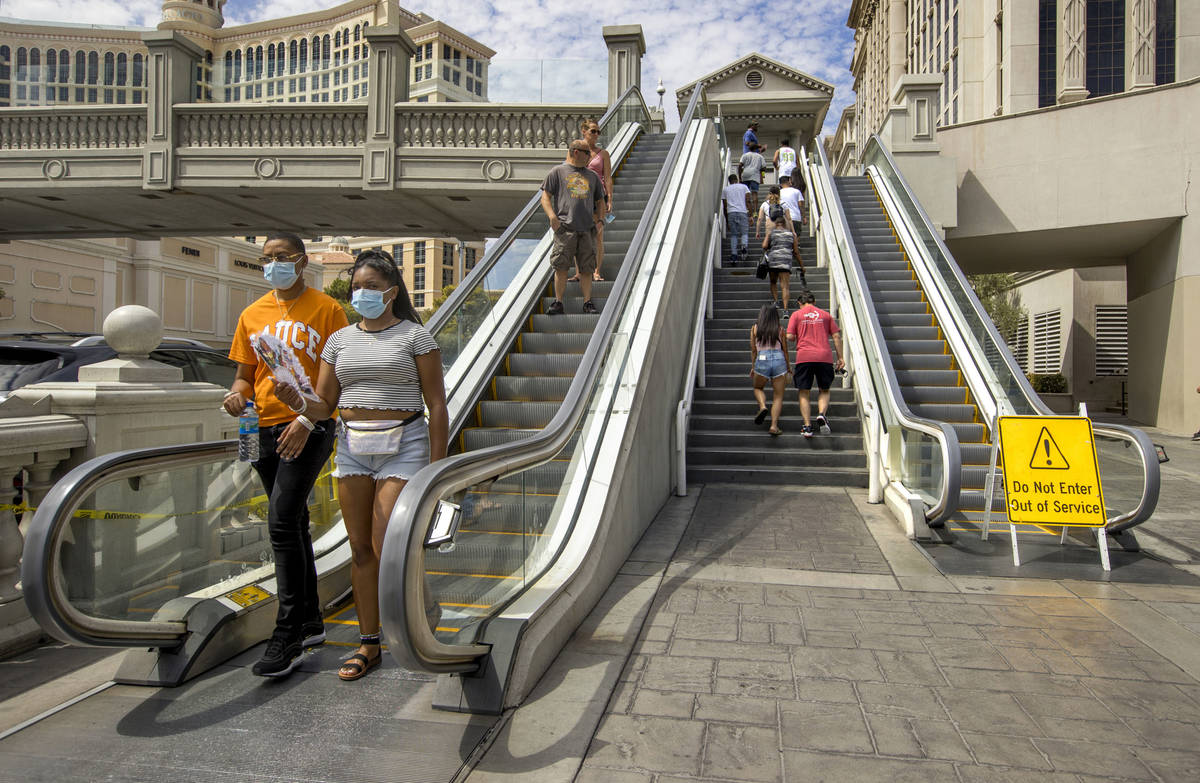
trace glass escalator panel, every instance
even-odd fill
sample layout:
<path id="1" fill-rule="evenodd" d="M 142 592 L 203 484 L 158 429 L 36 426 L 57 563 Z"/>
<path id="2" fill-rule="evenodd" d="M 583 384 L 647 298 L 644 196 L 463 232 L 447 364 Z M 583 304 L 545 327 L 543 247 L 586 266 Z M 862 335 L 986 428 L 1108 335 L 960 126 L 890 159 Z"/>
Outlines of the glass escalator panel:
<path id="1" fill-rule="evenodd" d="M 261 481 L 250 464 L 237 461 L 233 449 L 219 449 L 206 458 L 146 459 L 122 466 L 93 481 L 70 506 L 60 509 L 53 566 L 54 578 L 63 598 L 79 617 L 131 622 L 167 619 L 159 614 L 168 602 L 181 597 L 212 597 L 248 588 L 255 582 L 273 577 L 273 558 L 268 534 L 267 501 Z M 342 539 L 335 480 L 331 476 L 332 462 L 327 464 L 308 499 L 310 531 L 318 557 Z"/>

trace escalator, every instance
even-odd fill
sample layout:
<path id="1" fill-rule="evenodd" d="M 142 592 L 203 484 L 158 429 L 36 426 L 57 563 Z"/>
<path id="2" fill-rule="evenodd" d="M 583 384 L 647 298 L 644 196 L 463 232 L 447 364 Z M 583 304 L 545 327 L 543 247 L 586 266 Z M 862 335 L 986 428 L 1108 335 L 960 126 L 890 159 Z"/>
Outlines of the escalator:
<path id="1" fill-rule="evenodd" d="M 864 175 L 834 178 L 823 150 L 818 147 L 803 171 L 814 184 L 821 215 L 821 240 L 828 254 L 841 304 L 852 326 L 850 343 L 858 345 L 857 363 L 869 382 L 861 386 L 872 399 L 863 411 L 869 453 L 873 452 L 872 495 L 889 504 L 912 538 L 955 542 L 953 531 L 977 532 L 989 506 L 991 524 L 1006 524 L 1003 464 L 990 461 L 999 416 L 1053 415 L 1031 386 L 883 143 L 873 136 L 863 150 Z M 1143 431 L 1115 424 L 1091 422 L 1106 506 L 1107 534 L 1129 551 L 1138 548 L 1129 530 L 1149 518 L 1158 500 L 1159 477 L 1156 450 Z"/>
<path id="2" fill-rule="evenodd" d="M 549 229 L 536 194 L 427 325 L 442 349 L 454 453 L 414 475 L 396 506 L 384 544 L 380 597 L 389 653 L 416 678 L 453 672 L 462 698 L 434 700 L 448 709 L 494 713 L 525 696 L 578 620 L 590 609 L 670 491 L 670 398 L 657 391 L 681 386 L 683 345 L 692 339 L 694 324 L 682 314 L 693 308 L 713 234 L 720 186 L 716 121 L 704 118 L 703 91 L 695 93 L 678 135 L 649 135 L 650 115 L 634 87 L 600 121 L 614 163 L 616 220 L 607 226 L 604 278 L 592 291 L 599 315 L 585 315 L 571 283 L 564 315 L 546 316 L 551 281 Z M 275 590 L 261 494 L 250 468 L 237 462 L 235 441 L 125 451 L 81 465 L 56 485 L 38 508 L 28 534 L 22 577 L 30 610 L 48 632 L 67 643 L 128 648 L 120 682 L 173 686 L 238 665 L 274 626 Z M 310 499 L 322 603 L 329 609 L 347 594 L 350 553 L 337 511 L 335 483 L 325 478 Z M 353 620 L 336 609 L 326 622 L 331 644 L 352 645 Z M 447 535 L 437 540 L 441 520 L 453 519 Z"/>

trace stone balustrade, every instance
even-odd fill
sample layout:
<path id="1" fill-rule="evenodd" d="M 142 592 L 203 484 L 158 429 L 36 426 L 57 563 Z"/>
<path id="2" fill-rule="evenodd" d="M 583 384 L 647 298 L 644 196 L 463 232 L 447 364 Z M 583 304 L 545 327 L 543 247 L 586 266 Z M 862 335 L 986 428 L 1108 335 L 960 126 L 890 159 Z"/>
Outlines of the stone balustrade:
<path id="1" fill-rule="evenodd" d="M 265 148 L 352 147 L 364 145 L 366 137 L 367 106 L 363 104 L 299 105 L 295 104 L 244 106 L 225 104 L 193 104 L 176 107 L 179 125 L 179 146 L 186 148 Z"/>
<path id="2" fill-rule="evenodd" d="M 6 108 L 0 115 L 0 150 L 57 150 L 126 149 L 144 146 L 147 138 L 147 118 L 145 105 L 125 106 L 96 106 Z"/>
<path id="3" fill-rule="evenodd" d="M 406 104 L 397 106 L 396 146 L 401 147 L 415 147 L 537 149 L 564 148 L 579 135 L 580 122 L 586 117 L 597 116 L 594 108 L 585 106 L 559 107 L 531 104 L 464 104 Z"/>

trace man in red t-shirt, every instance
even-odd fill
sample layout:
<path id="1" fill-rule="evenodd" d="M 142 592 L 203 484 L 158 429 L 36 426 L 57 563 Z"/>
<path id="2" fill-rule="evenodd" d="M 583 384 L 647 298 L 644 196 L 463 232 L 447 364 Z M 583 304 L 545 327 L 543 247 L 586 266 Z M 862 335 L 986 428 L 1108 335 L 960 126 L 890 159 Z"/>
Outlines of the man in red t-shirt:
<path id="1" fill-rule="evenodd" d="M 829 313 L 815 306 L 815 297 L 811 291 L 804 289 L 797 298 L 797 302 L 801 307 L 792 314 L 788 322 L 787 335 L 797 345 L 794 369 L 794 383 L 798 391 L 800 412 L 804 421 L 802 433 L 805 438 L 813 437 L 814 432 L 810 416 L 810 392 L 815 379 L 819 388 L 817 425 L 823 434 L 831 434 L 826 414 L 830 397 L 830 388 L 836 369 L 844 368 L 842 341 L 838 325 Z M 835 365 L 829 342 L 832 337 L 838 356 Z"/>

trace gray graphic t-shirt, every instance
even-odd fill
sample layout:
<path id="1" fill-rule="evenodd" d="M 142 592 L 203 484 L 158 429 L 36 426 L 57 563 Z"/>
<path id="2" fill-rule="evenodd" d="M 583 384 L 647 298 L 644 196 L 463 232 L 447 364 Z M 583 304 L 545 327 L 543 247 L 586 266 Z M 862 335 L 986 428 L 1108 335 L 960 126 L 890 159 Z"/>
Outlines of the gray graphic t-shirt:
<path id="1" fill-rule="evenodd" d="M 603 189 L 601 180 L 594 172 L 587 168 L 573 166 L 565 163 L 554 167 L 546 177 L 541 186 L 550 195 L 554 205 L 555 213 L 563 225 L 570 230 L 582 232 L 591 230 L 594 226 L 595 204 L 603 198 Z"/>

